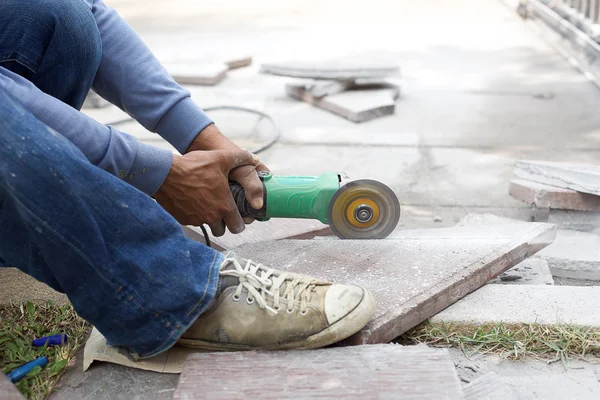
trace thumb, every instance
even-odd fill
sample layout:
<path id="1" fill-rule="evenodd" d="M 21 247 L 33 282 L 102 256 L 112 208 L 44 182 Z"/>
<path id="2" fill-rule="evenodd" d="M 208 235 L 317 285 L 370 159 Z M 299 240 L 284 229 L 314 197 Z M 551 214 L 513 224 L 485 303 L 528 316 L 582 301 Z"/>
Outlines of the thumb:
<path id="1" fill-rule="evenodd" d="M 240 148 L 241 149 L 229 150 L 226 151 L 227 162 L 230 170 L 241 166 L 250 165 L 254 166 L 258 165 L 260 161 L 257 156 L 247 151 Z"/>

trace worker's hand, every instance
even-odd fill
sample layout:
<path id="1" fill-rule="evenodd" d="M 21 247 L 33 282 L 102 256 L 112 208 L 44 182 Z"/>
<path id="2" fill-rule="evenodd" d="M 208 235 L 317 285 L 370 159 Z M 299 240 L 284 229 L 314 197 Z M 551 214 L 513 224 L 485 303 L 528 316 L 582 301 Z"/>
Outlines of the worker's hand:
<path id="1" fill-rule="evenodd" d="M 257 157 L 244 150 L 238 148 L 234 150 L 193 151 L 182 156 L 174 155 L 172 166 L 166 179 L 155 195 L 157 202 L 181 224 L 197 226 L 208 223 L 214 236 L 222 236 L 225 232 L 225 225 L 234 234 L 242 232 L 245 227 L 244 222 L 236 206 L 229 188 L 229 176 L 234 169 L 244 166 L 254 170 L 258 163 Z"/>
<path id="2" fill-rule="evenodd" d="M 232 170 L 229 175 L 229 179 L 240 183 L 245 190 L 246 198 L 252 207 L 258 210 L 262 208 L 263 202 L 263 185 L 258 176 L 257 171 L 270 171 L 261 161 L 254 165 L 246 165 L 238 167 Z M 224 136 L 213 123 L 201 131 L 197 136 L 186 152 L 197 150 L 216 150 L 220 149 L 239 150 L 240 148 Z M 255 220 L 250 217 L 245 217 L 243 221 L 247 224 L 251 223 Z"/>

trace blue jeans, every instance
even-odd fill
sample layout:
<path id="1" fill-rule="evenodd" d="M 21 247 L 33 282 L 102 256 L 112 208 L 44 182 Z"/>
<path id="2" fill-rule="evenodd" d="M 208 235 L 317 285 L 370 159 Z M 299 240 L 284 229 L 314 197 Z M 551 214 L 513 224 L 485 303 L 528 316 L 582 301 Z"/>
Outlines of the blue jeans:
<path id="1" fill-rule="evenodd" d="M 112 345 L 125 348 L 134 359 L 151 357 L 170 348 L 213 300 L 217 289 L 222 254 L 202 244 L 186 238 L 180 225 L 150 197 L 114 176 L 91 164 L 79 149 L 57 132 L 49 128 L 27 111 L 19 101 L 0 89 L 0 267 L 15 267 L 67 295 L 78 314 L 96 327 Z M 89 9 L 79 0 L 5 0 L 0 3 L 0 65 L 23 74 L 41 89 L 76 108 L 83 103 L 98 65 L 100 47 L 94 34 L 95 23 Z M 62 18 L 61 24 L 43 24 L 47 19 Z M 59 55 L 69 61 L 56 63 Z M 63 40 L 74 31 L 82 33 Z M 64 8 L 67 3 L 74 7 Z"/>

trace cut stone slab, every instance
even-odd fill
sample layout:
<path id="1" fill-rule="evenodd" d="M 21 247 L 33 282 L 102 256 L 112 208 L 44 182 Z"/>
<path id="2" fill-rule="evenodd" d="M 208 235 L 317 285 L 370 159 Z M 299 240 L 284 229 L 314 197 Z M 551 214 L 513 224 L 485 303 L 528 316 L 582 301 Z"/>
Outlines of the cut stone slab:
<path id="1" fill-rule="evenodd" d="M 576 163 L 537 161 L 523 160 L 516 163 L 514 170 L 514 174 L 519 178 L 558 187 L 565 189 L 569 189 L 594 195 L 600 195 L 600 165 Z"/>
<path id="2" fill-rule="evenodd" d="M 239 234 L 233 234 L 228 231 L 221 237 L 216 237 L 212 235 L 209 228 L 207 228 L 211 241 L 212 247 L 220 251 L 233 249 L 247 243 L 254 243 L 282 239 L 310 239 L 316 236 L 322 236 L 333 235 L 329 226 L 316 220 L 302 219 L 279 219 L 275 218 L 264 222 L 256 221 L 246 226 L 245 230 Z M 204 235 L 199 227 L 187 226 L 184 229 L 185 235 L 194 240 L 205 243 Z"/>
<path id="3" fill-rule="evenodd" d="M 215 85 L 221 82 L 226 77 L 229 67 L 226 63 L 204 64 L 179 63 L 181 64 L 168 64 L 168 71 L 175 81 L 181 84 L 202 85 Z"/>
<path id="4" fill-rule="evenodd" d="M 0 400 L 24 400 L 24 398 L 13 383 L 9 381 L 9 379 L 0 371 Z M 448 358 L 450 360 L 449 355 Z"/>
<path id="5" fill-rule="evenodd" d="M 456 370 L 447 350 L 416 346 L 405 347 L 393 344 L 359 346 L 351 348 L 334 348 L 305 351 L 249 352 L 223 353 L 197 353 L 189 356 L 173 396 L 173 400 L 210 399 L 279 399 L 300 400 L 320 398 L 358 399 L 375 398 L 379 399 L 460 400 L 464 398 Z"/>
<path id="6" fill-rule="evenodd" d="M 533 285 L 554 285 L 554 281 L 550 269 L 546 260 L 536 257 L 533 257 L 526 259 L 514 267 L 508 270 L 499 276 L 490 281 L 491 284 L 510 284 Z"/>
<path id="7" fill-rule="evenodd" d="M 45 303 L 46 301 L 50 300 L 58 304 L 68 303 L 68 299 L 65 295 L 54 290 L 47 285 L 39 281 L 15 268 L 6 268 L 2 267 L 0 270 L 0 304 L 5 303 L 29 301 Z"/>
<path id="8" fill-rule="evenodd" d="M 582 232 L 571 230 L 559 230 L 555 241 L 549 246 L 537 255 L 547 261 L 553 276 L 575 279 L 600 281 L 600 235 L 588 232 Z"/>
<path id="9" fill-rule="evenodd" d="M 252 57 L 248 56 L 241 56 L 243 57 L 231 58 L 229 59 L 224 62 L 227 66 L 229 70 L 236 69 L 248 66 L 252 64 Z"/>
<path id="10" fill-rule="evenodd" d="M 519 179 L 515 179 L 510 182 L 509 189 L 509 193 L 512 197 L 529 204 L 534 205 L 539 208 L 559 209 L 568 210 L 600 212 L 600 196 L 588 194 L 535 182 Z"/>
<path id="11" fill-rule="evenodd" d="M 298 99 L 333 113 L 356 123 L 364 122 L 384 116 L 394 114 L 395 110 L 394 89 L 358 89 L 320 98 L 315 97 L 303 86 L 287 84 L 286 87 L 286 92 L 290 97 Z"/>
<path id="12" fill-rule="evenodd" d="M 466 385 L 463 389 L 464 391 L 465 400 L 518 400 L 518 398 L 513 390 L 506 384 L 502 380 L 498 375 L 493 372 L 489 372 Z"/>
<path id="13" fill-rule="evenodd" d="M 301 62 L 297 61 L 286 63 L 266 63 L 261 65 L 260 72 L 268 74 L 292 77 L 303 78 L 337 80 L 365 78 L 383 78 L 398 74 L 401 68 L 396 64 L 379 62 L 376 64 L 365 62 L 324 62 L 320 63 L 310 62 Z"/>
<path id="14" fill-rule="evenodd" d="M 340 240 L 335 237 L 319 240 L 284 240 L 243 245 L 236 250 L 237 254 L 275 268 L 292 271 L 336 282 L 362 285 L 372 292 L 377 302 L 377 307 L 373 320 L 362 330 L 345 341 L 344 344 L 387 343 L 476 289 L 546 246 L 554 239 L 555 229 L 552 225 L 540 223 L 498 224 L 493 229 L 487 226 L 442 228 L 436 229 L 395 231 L 388 239 L 367 241 Z"/>
<path id="15" fill-rule="evenodd" d="M 400 94 L 400 89 L 399 85 L 390 81 L 375 78 L 373 79 L 338 80 L 314 80 L 306 82 L 302 84 L 291 84 L 294 86 L 304 86 L 305 90 L 309 92 L 314 98 L 320 98 L 337 94 L 350 90 L 357 89 L 394 89 L 392 99 L 397 100 Z"/>
<path id="16" fill-rule="evenodd" d="M 558 229 L 564 229 L 584 231 L 600 231 L 600 212 L 573 211 L 567 210 L 549 210 L 547 220 L 542 222 L 546 222 L 557 225 Z"/>
<path id="17" fill-rule="evenodd" d="M 452 323 L 468 325 L 476 325 L 501 323 L 512 324 L 537 324 L 542 325 L 569 324 L 577 326 L 600 327 L 600 309 L 597 305 L 600 294 L 600 287 L 524 285 L 487 285 L 470 294 L 431 318 L 431 323 Z"/>

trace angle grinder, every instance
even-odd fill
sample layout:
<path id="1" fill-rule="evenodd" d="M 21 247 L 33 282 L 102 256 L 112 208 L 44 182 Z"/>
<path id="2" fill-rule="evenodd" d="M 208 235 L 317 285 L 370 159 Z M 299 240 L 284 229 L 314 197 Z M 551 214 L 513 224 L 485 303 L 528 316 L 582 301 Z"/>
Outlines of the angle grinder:
<path id="1" fill-rule="evenodd" d="M 400 206 L 398 198 L 389 187 L 377 181 L 365 179 L 343 182 L 342 176 L 337 173 L 325 173 L 319 176 L 275 176 L 268 172 L 260 171 L 259 176 L 263 184 L 264 201 L 261 210 L 254 209 L 246 199 L 243 187 L 236 182 L 230 182 L 230 190 L 242 217 L 251 217 L 258 221 L 266 221 L 272 218 L 293 218 L 316 219 L 329 226 L 335 235 L 343 239 L 381 239 L 387 237 L 397 226 L 400 216 Z"/>

